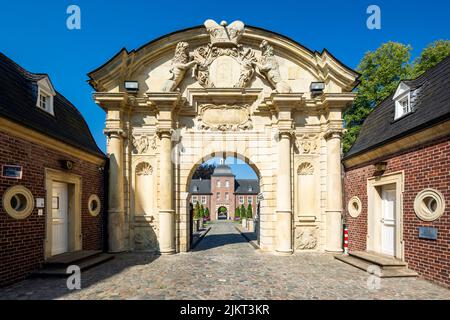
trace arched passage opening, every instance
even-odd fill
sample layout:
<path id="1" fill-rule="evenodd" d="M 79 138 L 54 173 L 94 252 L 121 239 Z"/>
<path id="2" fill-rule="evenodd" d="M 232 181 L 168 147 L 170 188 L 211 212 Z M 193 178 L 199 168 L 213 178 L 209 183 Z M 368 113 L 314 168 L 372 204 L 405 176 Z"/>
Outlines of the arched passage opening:
<path id="1" fill-rule="evenodd" d="M 220 156 L 212 155 L 206 159 L 202 158 L 192 169 L 187 182 L 187 197 L 186 202 L 189 209 L 189 230 L 190 248 L 195 234 L 203 231 L 198 229 L 202 224 L 204 229 L 211 227 L 218 223 L 227 223 L 239 228 L 244 232 L 252 234 L 256 241 L 259 237 L 259 219 L 261 212 L 261 207 L 260 203 L 262 191 L 261 178 L 259 171 L 256 166 L 243 156 Z M 201 223 L 196 222 L 201 219 Z"/>

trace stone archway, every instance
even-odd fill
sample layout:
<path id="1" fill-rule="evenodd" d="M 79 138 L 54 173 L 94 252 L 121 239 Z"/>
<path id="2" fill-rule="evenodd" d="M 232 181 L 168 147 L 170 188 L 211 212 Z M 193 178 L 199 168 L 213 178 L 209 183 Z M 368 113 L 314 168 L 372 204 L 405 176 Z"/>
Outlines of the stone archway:
<path id="1" fill-rule="evenodd" d="M 219 206 L 219 208 L 217 210 L 217 214 L 218 220 L 228 220 L 228 213 L 229 209 L 225 206 Z"/>
<path id="2" fill-rule="evenodd" d="M 177 32 L 151 42 L 136 51 L 129 52 L 124 49 L 104 65 L 89 74 L 91 84 L 95 89 L 94 99 L 107 113 L 105 133 L 107 137 L 107 152 L 110 159 L 109 198 L 109 251 L 116 252 L 135 249 L 136 235 L 140 234 L 140 243 L 148 243 L 148 250 L 157 250 L 166 255 L 189 250 L 187 186 L 193 167 L 208 157 L 225 152 L 230 155 L 239 155 L 258 168 L 264 201 L 261 207 L 260 244 L 263 250 L 289 254 L 296 250 L 340 251 L 342 232 L 341 150 L 342 112 L 354 98 L 352 91 L 359 75 L 341 63 L 325 50 L 320 53 L 308 50 L 293 40 L 260 28 L 247 27 L 240 21 L 220 25 L 208 19 L 203 26 Z M 146 168 L 152 168 L 151 176 L 135 178 L 139 163 L 147 163 Z M 145 195 L 151 198 L 137 203 L 145 204 L 145 210 L 136 211 L 134 198 Z M 309 191 L 308 207 L 304 208 L 305 184 L 313 186 Z M 146 241 L 146 234 L 156 234 L 156 241 Z M 316 246 L 303 246 L 304 241 L 313 239 Z"/>

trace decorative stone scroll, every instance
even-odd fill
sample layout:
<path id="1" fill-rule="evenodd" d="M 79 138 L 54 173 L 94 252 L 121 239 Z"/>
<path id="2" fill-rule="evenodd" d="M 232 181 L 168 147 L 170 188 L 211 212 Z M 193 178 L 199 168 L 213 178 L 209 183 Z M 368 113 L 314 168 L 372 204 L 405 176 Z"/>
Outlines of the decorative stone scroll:
<path id="1" fill-rule="evenodd" d="M 137 154 L 143 154 L 148 152 L 150 146 L 154 151 L 156 149 L 157 145 L 157 138 L 155 134 L 151 139 L 146 135 L 143 135 L 139 136 L 133 135 L 133 146 Z"/>
<path id="2" fill-rule="evenodd" d="M 199 122 L 198 129 L 202 130 L 221 131 L 227 131 L 250 130 L 253 128 L 251 117 L 248 105 L 241 106 L 237 105 L 222 105 L 206 104 L 199 107 L 200 110 L 198 120 Z"/>
<path id="3" fill-rule="evenodd" d="M 299 153 L 308 155 L 311 154 L 316 154 L 318 150 L 318 146 L 317 137 L 315 134 L 310 135 L 306 134 L 302 134 L 302 135 L 296 137 L 295 144 L 296 147 Z"/>

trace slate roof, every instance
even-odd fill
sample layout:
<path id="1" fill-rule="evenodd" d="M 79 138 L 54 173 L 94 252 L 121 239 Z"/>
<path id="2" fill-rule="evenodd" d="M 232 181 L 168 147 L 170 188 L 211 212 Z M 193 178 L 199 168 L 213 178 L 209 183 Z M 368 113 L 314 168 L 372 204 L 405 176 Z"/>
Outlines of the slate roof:
<path id="1" fill-rule="evenodd" d="M 259 184 L 258 180 L 250 179 L 236 179 L 235 182 L 235 194 L 259 194 L 260 190 L 259 189 Z M 252 190 L 248 190 L 250 186 Z"/>
<path id="2" fill-rule="evenodd" d="M 212 175 L 215 176 L 234 176 L 231 169 L 228 165 L 223 164 L 219 164 L 215 169 Z"/>
<path id="3" fill-rule="evenodd" d="M 248 179 L 236 179 L 235 182 L 234 194 L 259 194 L 259 184 L 258 180 Z M 204 195 L 211 194 L 211 180 L 207 179 L 193 179 L 189 187 L 189 194 Z M 249 191 L 249 187 L 252 187 L 252 191 Z"/>
<path id="4" fill-rule="evenodd" d="M 450 56 L 422 75 L 415 79 L 402 81 L 411 88 L 411 102 L 412 112 L 394 121 L 395 111 L 395 105 L 392 95 L 376 106 L 366 119 L 362 126 L 358 137 L 354 144 L 344 157 L 345 160 L 403 137 L 450 119 Z"/>
<path id="5" fill-rule="evenodd" d="M 0 116 L 61 141 L 92 154 L 104 157 L 103 153 L 97 146 L 86 122 L 80 112 L 63 96 L 57 92 L 54 98 L 54 116 L 36 107 L 38 90 L 37 81 L 49 76 L 45 74 L 32 73 L 26 70 L 0 52 Z"/>
<path id="6" fill-rule="evenodd" d="M 194 194 L 211 194 L 211 180 L 207 179 L 193 179 L 189 187 L 189 193 Z"/>

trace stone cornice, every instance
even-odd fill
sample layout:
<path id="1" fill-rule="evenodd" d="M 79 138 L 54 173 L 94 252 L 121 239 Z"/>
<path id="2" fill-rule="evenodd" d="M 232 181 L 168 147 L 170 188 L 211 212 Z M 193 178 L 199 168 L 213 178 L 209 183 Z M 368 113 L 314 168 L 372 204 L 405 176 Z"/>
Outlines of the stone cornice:
<path id="1" fill-rule="evenodd" d="M 324 107 L 328 109 L 335 108 L 341 109 L 345 109 L 349 104 L 353 102 L 356 97 L 356 93 L 324 93 L 321 98 L 321 102 L 323 106 Z"/>
<path id="2" fill-rule="evenodd" d="M 258 98 L 262 90 L 261 89 L 229 88 L 189 88 L 187 92 L 187 99 L 189 104 L 195 108 L 199 105 L 204 104 L 217 104 L 215 105 L 228 104 L 230 105 L 235 104 L 240 105 L 251 104 L 255 102 Z"/>
<path id="3" fill-rule="evenodd" d="M 120 92 L 115 93 L 105 92 L 101 92 L 97 93 L 94 93 L 93 96 L 95 103 L 97 103 L 102 109 L 106 111 L 109 109 L 113 108 L 115 109 L 120 108 L 127 105 L 129 101 L 129 97 L 128 93 Z"/>

